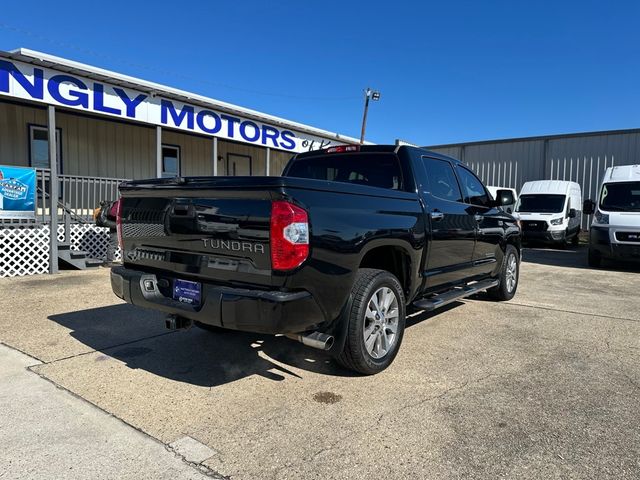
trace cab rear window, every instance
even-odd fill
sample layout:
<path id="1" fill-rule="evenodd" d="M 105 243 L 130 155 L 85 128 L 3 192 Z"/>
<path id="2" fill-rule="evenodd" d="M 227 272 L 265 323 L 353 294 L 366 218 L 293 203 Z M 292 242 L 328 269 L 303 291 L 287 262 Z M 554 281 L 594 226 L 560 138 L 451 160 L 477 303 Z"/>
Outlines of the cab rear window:
<path id="1" fill-rule="evenodd" d="M 402 189 L 402 180 L 399 160 L 395 154 L 387 153 L 383 154 L 367 153 L 352 153 L 348 154 L 332 154 L 299 159 L 290 166 L 286 176 L 293 177 L 315 179 L 357 184 L 396 190 Z"/>

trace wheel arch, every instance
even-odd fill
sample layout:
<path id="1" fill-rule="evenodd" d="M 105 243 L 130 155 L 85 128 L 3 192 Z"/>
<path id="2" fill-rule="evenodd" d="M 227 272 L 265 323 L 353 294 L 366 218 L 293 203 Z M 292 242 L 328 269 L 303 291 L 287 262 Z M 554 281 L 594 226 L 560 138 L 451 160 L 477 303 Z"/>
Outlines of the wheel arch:
<path id="1" fill-rule="evenodd" d="M 395 242 L 383 241 L 385 242 L 370 242 L 363 251 L 360 259 L 359 268 L 370 268 L 384 270 L 390 272 L 397 278 L 401 285 L 406 299 L 409 300 L 416 290 L 417 281 L 416 281 L 419 271 L 419 257 L 412 253 L 411 249 L 401 241 Z"/>

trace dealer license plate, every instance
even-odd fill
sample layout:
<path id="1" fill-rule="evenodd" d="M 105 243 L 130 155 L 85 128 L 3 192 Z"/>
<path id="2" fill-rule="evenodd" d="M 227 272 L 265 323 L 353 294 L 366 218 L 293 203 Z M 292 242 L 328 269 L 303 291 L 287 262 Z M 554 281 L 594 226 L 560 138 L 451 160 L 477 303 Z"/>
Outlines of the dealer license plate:
<path id="1" fill-rule="evenodd" d="M 201 283 L 177 279 L 174 281 L 173 294 L 173 298 L 179 302 L 195 306 L 199 306 L 201 301 Z"/>

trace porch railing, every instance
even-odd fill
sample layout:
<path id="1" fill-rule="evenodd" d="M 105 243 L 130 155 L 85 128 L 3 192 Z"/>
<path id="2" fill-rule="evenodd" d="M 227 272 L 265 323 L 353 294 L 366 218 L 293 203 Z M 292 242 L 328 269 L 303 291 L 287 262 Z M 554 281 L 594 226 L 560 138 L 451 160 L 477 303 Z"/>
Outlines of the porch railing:
<path id="1" fill-rule="evenodd" d="M 50 186 L 50 171 L 46 169 L 36 169 L 36 188 L 37 192 L 35 220 L 3 220 L 2 223 L 18 224 L 33 223 L 49 223 L 51 219 L 51 212 L 56 212 L 60 221 L 70 221 L 78 223 L 93 223 L 93 212 L 102 200 L 112 201 L 118 198 L 118 185 L 127 179 L 107 177 L 96 177 L 73 175 L 58 175 L 58 189 L 59 195 L 57 201 L 52 201 L 49 194 Z"/>

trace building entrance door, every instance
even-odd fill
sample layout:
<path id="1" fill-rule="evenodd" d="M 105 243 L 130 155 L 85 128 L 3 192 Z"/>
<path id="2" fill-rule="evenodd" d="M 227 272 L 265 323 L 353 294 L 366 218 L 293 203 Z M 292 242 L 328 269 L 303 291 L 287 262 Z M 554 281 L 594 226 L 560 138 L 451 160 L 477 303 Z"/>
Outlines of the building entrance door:
<path id="1" fill-rule="evenodd" d="M 227 158 L 227 175 L 232 176 L 252 176 L 252 161 L 251 156 L 235 154 L 228 153 Z"/>

